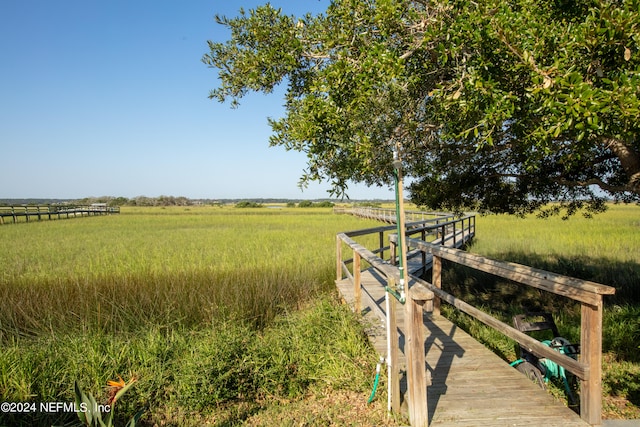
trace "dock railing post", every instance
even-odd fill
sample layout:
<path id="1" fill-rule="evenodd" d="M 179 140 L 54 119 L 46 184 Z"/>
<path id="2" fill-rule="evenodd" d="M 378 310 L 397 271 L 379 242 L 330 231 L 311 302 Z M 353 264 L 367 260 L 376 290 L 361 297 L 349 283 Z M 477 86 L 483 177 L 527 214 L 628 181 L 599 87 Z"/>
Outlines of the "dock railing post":
<path id="1" fill-rule="evenodd" d="M 426 268 L 425 270 L 426 262 L 426 253 L 423 249 L 423 251 L 421 251 L 422 273 L 426 273 Z M 423 223 L 422 226 L 421 235 L 421 239 L 422 241 L 426 241 L 426 234 L 425 223 Z"/>
<path id="2" fill-rule="evenodd" d="M 456 248 L 457 248 L 456 241 L 456 222 L 454 221 L 452 222 L 453 232 L 453 247 Z"/>
<path id="3" fill-rule="evenodd" d="M 339 235 L 337 236 L 336 237 L 336 280 L 339 281 L 342 279 L 342 241 Z"/>
<path id="4" fill-rule="evenodd" d="M 405 354 L 407 361 L 407 395 L 409 418 L 412 427 L 428 427 L 427 385 L 427 378 L 425 360 L 425 347 L 423 312 L 423 308 L 425 301 L 416 300 L 410 297 L 406 299 L 405 308 Z"/>
<path id="5" fill-rule="evenodd" d="M 602 371 L 602 313 L 603 311 L 602 296 L 598 294 L 598 300 L 595 306 L 583 302 L 581 305 L 581 355 L 582 363 L 588 364 L 588 380 L 584 381 L 580 381 L 580 415 L 583 420 L 592 425 L 597 426 L 602 424 L 601 414 L 602 408 L 602 385 L 601 381 Z"/>
<path id="6" fill-rule="evenodd" d="M 388 337 L 387 359 L 388 369 L 388 382 L 389 404 L 388 410 L 399 415 L 401 409 L 400 378 L 399 361 L 399 339 L 396 316 L 397 306 L 396 298 L 388 292 L 385 293 L 387 308 L 387 325 L 386 325 Z M 392 289 L 395 287 L 395 282 L 391 278 L 387 283 L 388 287 Z"/>
<path id="7" fill-rule="evenodd" d="M 438 256 L 433 255 L 432 262 L 432 284 L 439 289 L 441 289 L 441 285 L 442 263 L 442 258 Z M 441 299 L 436 295 L 434 295 L 433 306 L 433 315 L 438 317 L 441 313 L 440 312 Z"/>

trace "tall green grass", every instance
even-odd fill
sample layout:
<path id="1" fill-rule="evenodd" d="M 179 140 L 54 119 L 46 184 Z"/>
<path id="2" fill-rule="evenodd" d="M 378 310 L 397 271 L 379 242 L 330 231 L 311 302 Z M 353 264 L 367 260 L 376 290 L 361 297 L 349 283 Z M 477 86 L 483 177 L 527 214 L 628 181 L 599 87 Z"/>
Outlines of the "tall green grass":
<path id="1" fill-rule="evenodd" d="M 0 263 L 3 267 L 0 285 L 0 298 L 8 309 L 0 311 L 0 340 L 68 331 L 86 331 L 99 330 L 107 332 L 131 331 L 149 325 L 197 325 L 230 315 L 248 318 L 259 326 L 270 320 L 280 310 L 332 289 L 335 263 L 335 234 L 344 229 L 361 227 L 364 221 L 344 216 L 336 216 L 325 210 L 263 210 L 258 214 L 244 210 L 212 208 L 125 210 L 121 215 L 15 225 L 0 228 L 0 236 L 6 249 L 0 252 Z"/>
<path id="2" fill-rule="evenodd" d="M 366 395 L 377 362 L 353 316 L 344 307 L 328 302 L 334 290 L 336 232 L 378 225 L 347 216 L 333 215 L 329 209 L 268 209 L 196 208 L 123 208 L 121 215 L 1 226 L 0 275 L 0 401 L 72 401 L 74 380 L 97 397 L 103 394 L 106 381 L 120 375 L 140 379 L 118 407 L 120 420 L 128 419 L 143 406 L 147 408 L 143 423 L 177 425 L 232 425 L 257 414 L 273 402 L 304 397 L 311 390 L 347 388 Z M 74 414 L 0 415 L 0 425 L 46 425 L 73 421 Z"/>
<path id="3" fill-rule="evenodd" d="M 371 386 L 376 361 L 353 313 L 326 297 L 321 297 L 299 310 L 278 318 L 260 331 L 245 322 L 221 319 L 210 325 L 193 328 L 149 328 L 126 334 L 106 334 L 96 331 L 80 334 L 63 334 L 55 337 L 45 336 L 15 345 L 6 345 L 0 357 L 0 389 L 2 401 L 73 401 L 73 383 L 76 379 L 96 396 L 105 396 L 105 382 L 121 374 L 126 379 L 136 377 L 139 381 L 118 404 L 118 421 L 121 425 L 141 408 L 146 408 L 143 425 L 199 426 L 208 423 L 215 425 L 236 425 L 272 406 L 298 400 L 310 393 L 322 393 L 328 390 L 353 391 L 363 403 Z M 38 414 L 22 415 L 0 414 L 0 425 L 59 425 L 74 421 L 75 414 Z M 370 409 L 377 425 L 384 421 L 384 413 L 379 402 Z"/>

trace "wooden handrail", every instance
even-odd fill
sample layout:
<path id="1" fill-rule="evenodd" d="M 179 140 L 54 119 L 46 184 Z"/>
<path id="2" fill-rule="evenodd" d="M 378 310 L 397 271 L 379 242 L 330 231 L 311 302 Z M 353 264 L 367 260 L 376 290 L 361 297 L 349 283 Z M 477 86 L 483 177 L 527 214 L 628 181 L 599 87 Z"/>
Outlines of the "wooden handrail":
<path id="1" fill-rule="evenodd" d="M 602 397 L 601 379 L 603 296 L 615 294 L 615 288 L 594 282 L 570 277 L 514 263 L 496 260 L 444 246 L 451 240 L 455 242 L 460 235 L 463 240 L 475 234 L 475 216 L 454 219 L 444 218 L 407 224 L 405 243 L 408 249 L 422 253 L 422 262 L 426 263 L 426 253 L 432 257 L 433 263 L 431 283 L 412 275 L 408 301 L 418 303 L 433 296 L 433 314 L 438 316 L 441 299 L 519 343 L 522 347 L 539 357 L 548 358 L 577 376 L 580 380 L 580 414 L 583 420 L 592 425 L 601 425 Z M 581 304 L 581 354 L 579 360 L 563 355 L 522 332 L 442 290 L 442 260 L 447 260 L 574 300 Z M 365 261 L 384 276 L 389 284 L 397 283 L 399 275 L 394 265 L 396 257 L 395 250 L 396 235 L 390 233 L 390 257 L 386 260 L 376 255 L 384 253 L 389 247 L 383 247 L 382 233 L 394 230 L 394 225 L 340 233 L 337 237 L 337 281 L 347 276 L 353 284 L 357 302 L 359 301 L 361 260 Z M 371 251 L 356 242 L 351 238 L 380 233 L 380 247 Z M 352 259 L 342 260 L 342 244 L 347 244 L 354 254 Z M 425 235 L 437 233 L 434 242 L 425 242 Z M 413 320 L 406 324 L 415 323 L 418 318 L 416 312 L 411 310 Z M 348 263 L 353 263 L 354 275 L 349 272 Z M 408 335 L 412 333 L 415 325 L 405 331 Z M 421 239 L 409 237 L 420 234 Z"/>
<path id="2" fill-rule="evenodd" d="M 561 275 L 519 264 L 491 259 L 456 249 L 449 248 L 410 238 L 406 241 L 409 246 L 431 254 L 434 259 L 431 284 L 418 278 L 413 278 L 435 294 L 434 307 L 439 307 L 439 301 L 443 300 L 514 340 L 536 356 L 549 359 L 576 375 L 580 380 L 580 414 L 582 419 L 593 425 L 601 425 L 602 399 L 602 361 L 602 334 L 603 296 L 615 294 L 615 288 L 597 283 Z M 441 290 L 441 259 L 450 261 L 558 295 L 572 299 L 581 303 L 581 353 L 579 361 L 555 351 L 527 335 Z"/>
<path id="3" fill-rule="evenodd" d="M 333 211 L 337 214 L 349 214 L 365 218 L 379 220 L 385 222 L 396 222 L 396 209 L 367 207 L 334 207 Z M 456 216 L 450 213 L 418 211 L 405 211 L 405 220 L 408 222 L 419 222 L 434 221 L 440 219 L 454 218 Z"/>
<path id="4" fill-rule="evenodd" d="M 515 263 L 494 260 L 481 256 L 450 248 L 434 245 L 415 239 L 408 239 L 408 243 L 413 244 L 415 248 L 429 252 L 444 259 L 521 283 L 579 301 L 595 305 L 598 300 L 596 295 L 611 295 L 615 294 L 615 288 L 589 281 L 561 275 L 547 271 Z"/>
<path id="5" fill-rule="evenodd" d="M 360 313 L 362 300 L 361 283 L 362 260 L 367 263 L 385 278 L 387 293 L 400 281 L 400 273 L 396 263 L 396 245 L 391 248 L 389 259 L 383 259 L 384 253 L 390 246 L 384 246 L 383 234 L 396 229 L 396 226 L 384 226 L 341 233 L 336 237 L 336 277 L 339 282 L 345 275 L 353 285 L 355 311 Z M 428 373 L 425 369 L 424 336 L 424 326 L 422 314 L 424 310 L 431 311 L 435 294 L 420 281 L 412 280 L 412 287 L 405 289 L 406 301 L 399 299 L 404 303 L 405 325 L 405 354 L 407 361 L 408 404 L 410 417 L 413 423 L 425 426 L 428 422 L 426 399 L 426 387 L 430 382 Z M 397 343 L 389 348 L 390 386 L 390 395 L 391 409 L 395 412 L 400 412 L 400 374 L 397 362 L 399 342 L 395 318 L 396 308 L 396 300 L 387 294 L 387 328 L 390 340 Z M 472 236 L 475 231 L 475 219 L 470 216 L 453 220 L 448 216 L 409 222 L 406 225 L 406 236 L 419 234 L 424 239 L 427 234 L 442 230 L 441 242 L 445 242 L 445 229 L 457 223 L 461 224 L 464 231 L 467 220 L 467 236 Z M 366 236 L 379 233 L 379 247 L 371 251 L 351 238 L 353 237 Z M 353 254 L 352 258 L 343 260 L 342 245 L 347 244 Z M 426 257 L 422 256 L 422 265 L 426 265 Z M 352 264 L 353 273 L 350 272 L 347 264 Z"/>
<path id="6" fill-rule="evenodd" d="M 337 236 L 337 244 L 339 248 L 342 241 L 354 251 L 354 259 L 362 259 L 371 265 L 374 269 L 380 273 L 386 278 L 388 282 L 397 283 L 400 281 L 399 269 L 388 262 L 377 256 L 371 251 L 348 237 L 346 233 L 339 233 Z M 411 295 L 416 299 L 421 300 L 434 298 L 432 292 L 423 287 L 420 283 L 416 286 L 412 287 L 410 291 Z M 338 258 L 339 265 L 337 279 L 341 281 L 343 271 L 347 270 L 347 277 L 355 281 L 356 272 L 357 270 L 354 264 L 354 274 L 349 273 L 345 263 Z"/>

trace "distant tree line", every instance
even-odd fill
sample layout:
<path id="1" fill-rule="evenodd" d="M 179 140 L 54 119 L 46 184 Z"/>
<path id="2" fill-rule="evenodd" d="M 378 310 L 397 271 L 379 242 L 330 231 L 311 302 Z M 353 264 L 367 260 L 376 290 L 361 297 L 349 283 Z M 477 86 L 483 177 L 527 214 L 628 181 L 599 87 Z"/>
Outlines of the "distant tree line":
<path id="1" fill-rule="evenodd" d="M 182 196 L 178 197 L 161 195 L 162 196 L 154 197 L 138 196 L 134 198 L 116 197 L 105 196 L 101 197 L 89 197 L 75 201 L 80 204 L 105 203 L 109 206 L 189 206 L 201 204 L 205 204 L 200 200 L 193 200 Z"/>
<path id="2" fill-rule="evenodd" d="M 326 207 L 333 207 L 335 203 L 328 201 L 314 202 L 307 200 L 305 200 L 298 203 L 298 207 L 303 208 L 315 207 L 319 208 Z"/>
<path id="3" fill-rule="evenodd" d="M 192 199 L 182 196 L 168 196 L 162 195 L 157 197 L 138 196 L 133 198 L 107 196 L 95 197 L 87 197 L 80 199 L 58 199 L 36 198 L 22 199 L 18 198 L 6 199 L 0 199 L 0 205 L 6 206 L 17 205 L 63 205 L 67 204 L 88 205 L 95 203 L 104 203 L 111 207 L 134 206 L 146 207 L 161 206 L 216 206 L 231 205 L 242 208 L 249 208 L 262 207 L 267 204 L 282 204 L 288 207 L 300 207 L 304 208 L 313 207 L 323 208 L 335 206 L 335 202 L 328 200 L 322 200 L 270 199 Z M 380 201 L 351 201 L 356 206 L 380 206 Z"/>
<path id="4" fill-rule="evenodd" d="M 212 206 L 233 205 L 239 208 L 255 208 L 264 206 L 266 204 L 286 204 L 287 207 L 333 207 L 335 203 L 328 200 L 319 200 L 315 201 L 307 200 L 275 199 L 192 199 L 182 196 L 168 196 L 162 195 L 157 197 L 138 196 L 133 198 L 107 196 L 95 197 L 88 197 L 81 199 L 38 199 L 36 203 L 32 200 L 22 199 L 11 200 L 12 203 L 5 203 L 5 200 L 0 200 L 0 204 L 53 204 L 69 203 L 80 204 L 105 203 L 109 206 L 137 206 L 141 207 L 164 206 Z"/>
<path id="5" fill-rule="evenodd" d="M 264 205 L 262 203 L 247 201 L 242 201 L 235 204 L 236 209 L 237 208 L 262 208 Z"/>
<path id="6" fill-rule="evenodd" d="M 315 202 L 308 200 L 303 200 L 298 203 L 297 207 L 304 208 L 330 208 L 334 206 L 334 203 L 330 201 L 321 201 Z M 244 200 L 246 201 L 241 201 L 235 204 L 235 208 L 258 208 L 265 207 L 263 203 L 252 201 L 248 201 Z M 296 202 L 290 201 L 286 203 L 286 207 L 296 207 L 296 206 Z"/>

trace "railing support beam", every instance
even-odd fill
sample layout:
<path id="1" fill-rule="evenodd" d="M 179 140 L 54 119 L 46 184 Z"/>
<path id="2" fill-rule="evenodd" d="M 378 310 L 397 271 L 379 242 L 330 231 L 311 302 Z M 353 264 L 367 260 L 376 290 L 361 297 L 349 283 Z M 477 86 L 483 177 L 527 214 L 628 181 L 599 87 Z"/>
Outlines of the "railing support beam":
<path id="1" fill-rule="evenodd" d="M 339 281 L 342 279 L 342 263 L 343 265 L 342 256 L 342 240 L 338 234 L 336 237 L 336 280 Z"/>
<path id="2" fill-rule="evenodd" d="M 436 288 L 441 289 L 442 285 L 442 277 L 441 279 L 442 271 L 442 258 L 434 255 L 432 262 L 432 283 Z M 434 295 L 433 306 L 433 315 L 438 316 L 441 314 L 440 309 L 441 302 L 440 298 L 436 295 Z"/>
<path id="3" fill-rule="evenodd" d="M 353 265 L 354 287 L 354 305 L 355 305 L 354 309 L 356 313 L 361 313 L 361 302 L 362 298 L 361 285 L 361 256 L 355 249 L 353 252 Z"/>
<path id="4" fill-rule="evenodd" d="M 601 364 L 602 356 L 602 296 L 599 295 L 599 302 L 595 305 L 581 303 L 581 361 L 587 365 L 589 381 L 580 381 L 580 415 L 583 420 L 592 425 L 597 426 L 602 424 L 601 414 L 602 408 L 602 384 L 601 380 L 602 370 Z"/>
<path id="5" fill-rule="evenodd" d="M 425 301 L 408 298 L 405 304 L 405 354 L 407 361 L 407 394 L 409 418 L 412 427 L 424 427 L 428 426 L 427 383 L 427 373 L 426 369 L 424 345 L 425 341 L 424 333 L 423 308 Z"/>

